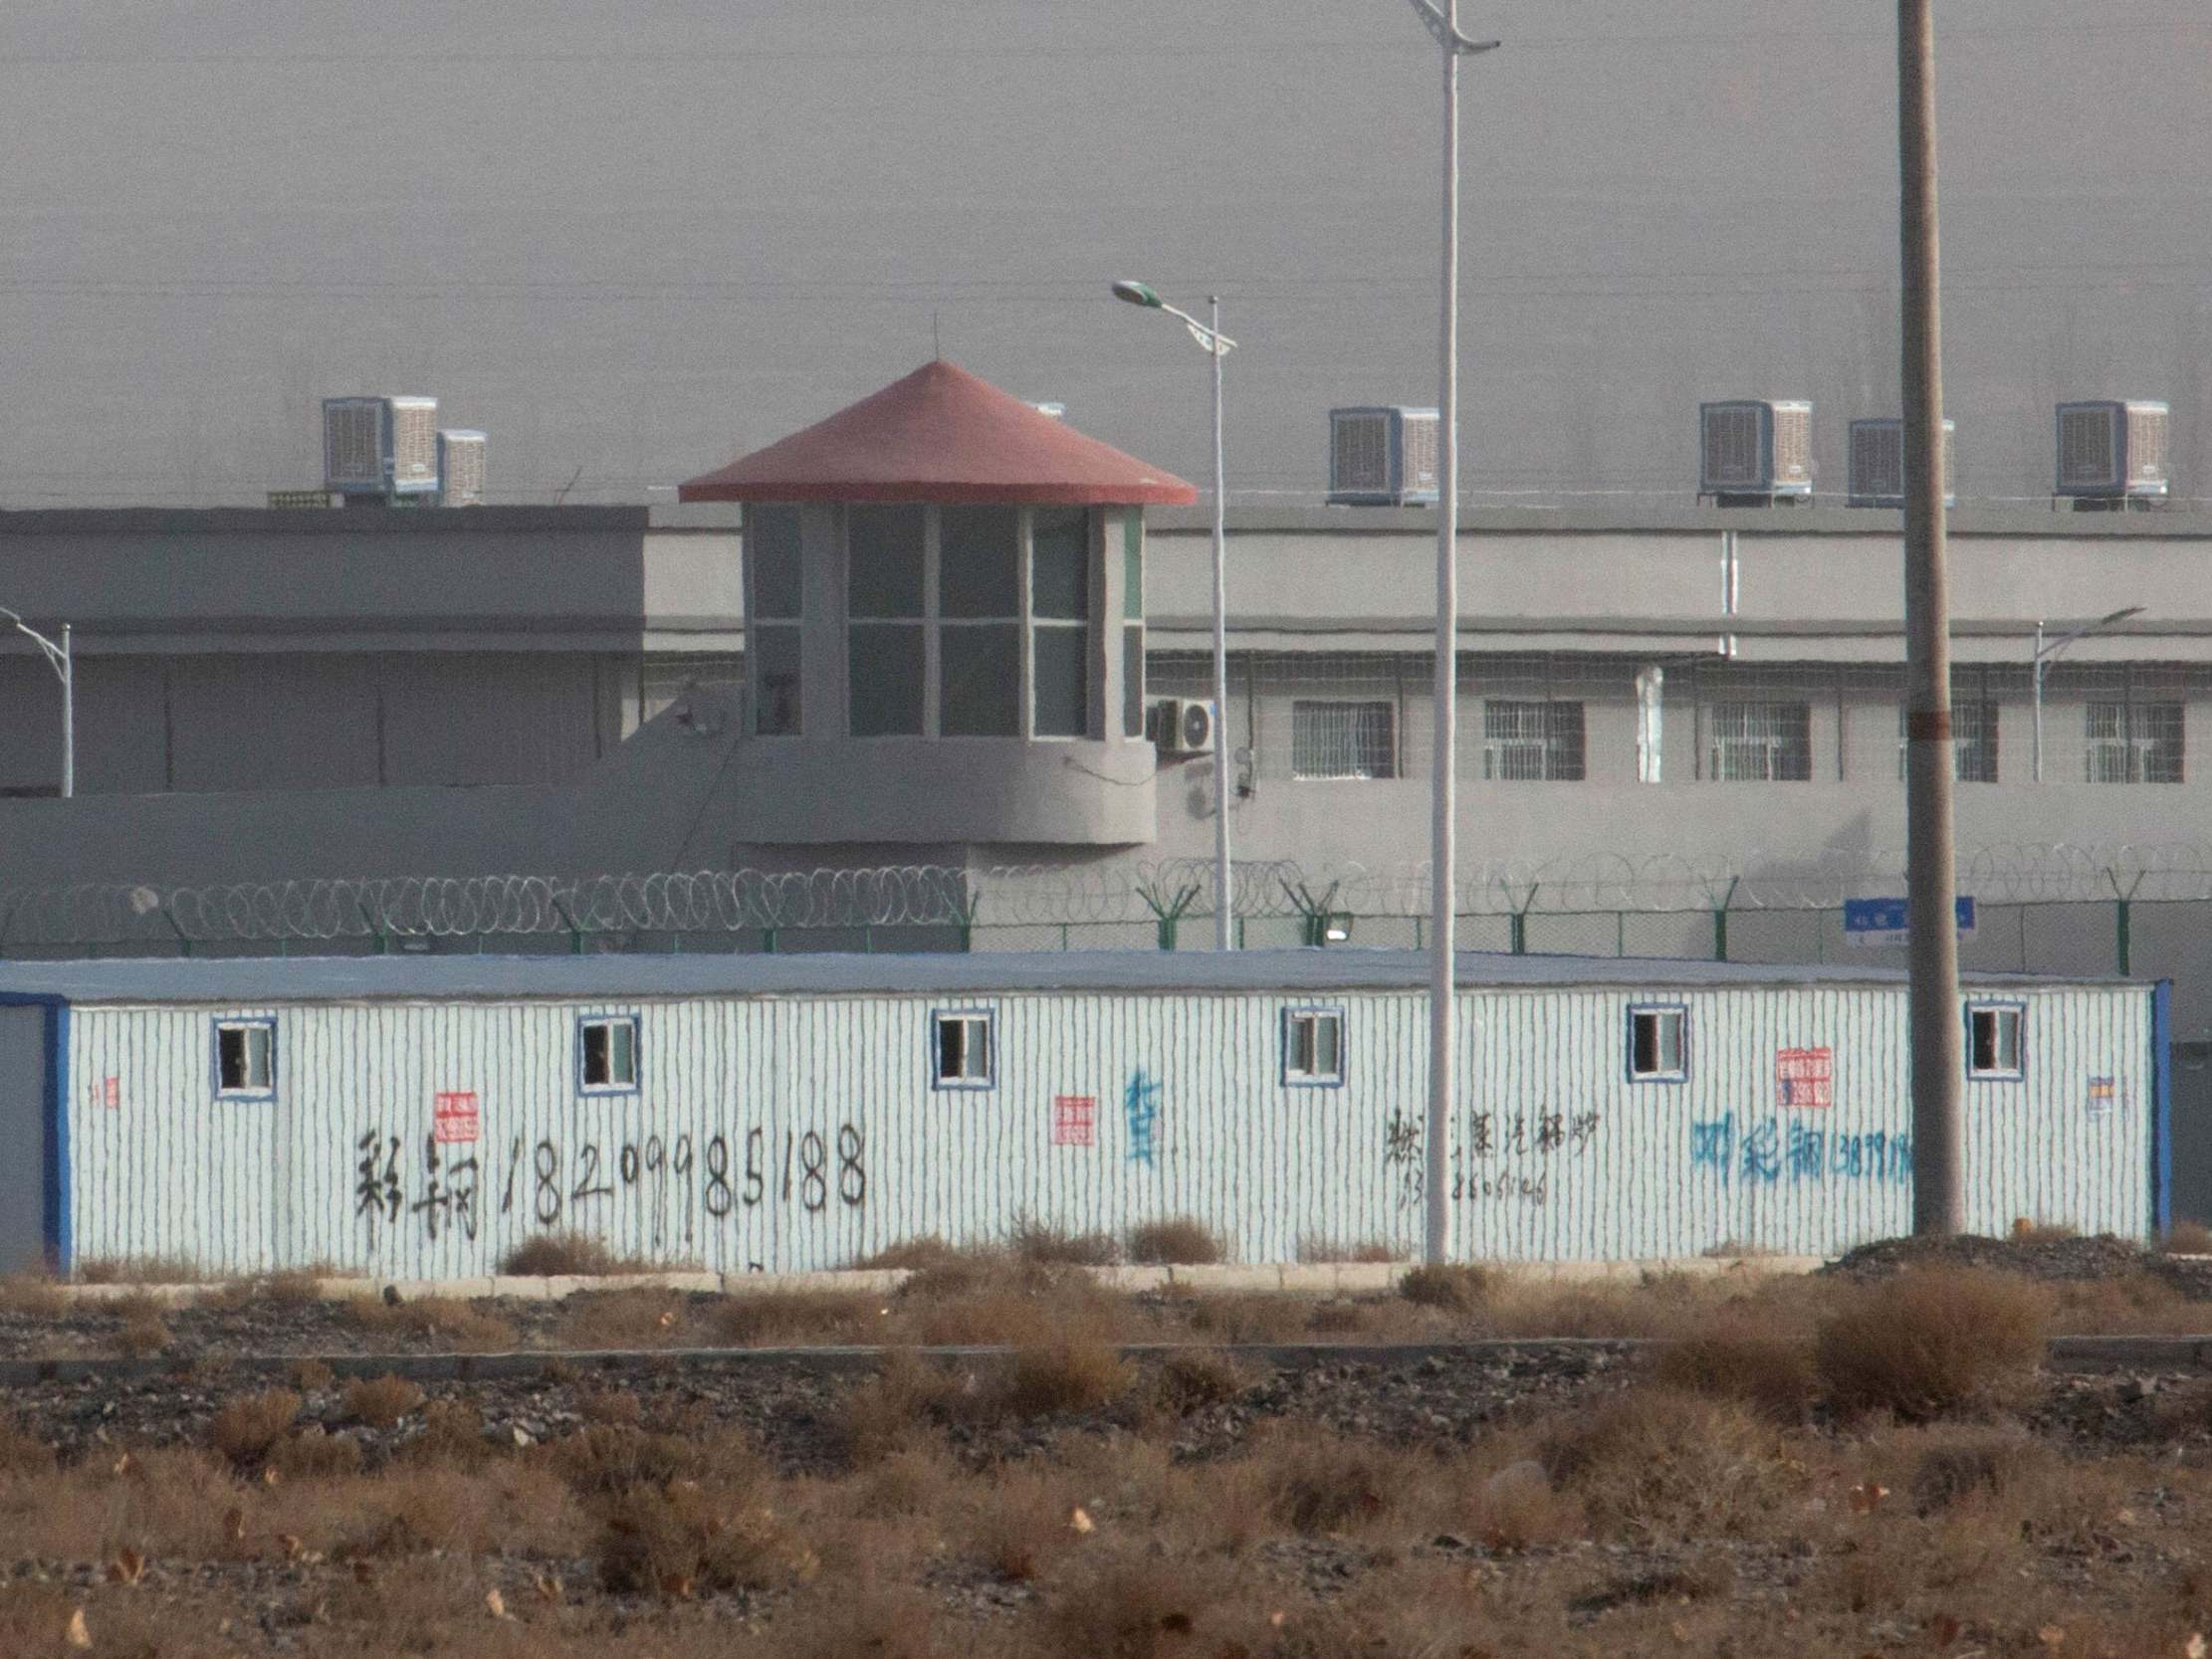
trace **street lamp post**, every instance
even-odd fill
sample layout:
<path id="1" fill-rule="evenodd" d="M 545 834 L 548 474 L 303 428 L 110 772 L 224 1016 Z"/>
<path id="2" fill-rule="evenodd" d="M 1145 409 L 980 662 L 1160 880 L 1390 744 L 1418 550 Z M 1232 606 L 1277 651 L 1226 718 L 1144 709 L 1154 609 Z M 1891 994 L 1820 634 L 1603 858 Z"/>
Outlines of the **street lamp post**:
<path id="1" fill-rule="evenodd" d="M 2033 780 L 2039 784 L 2043 779 L 2043 690 L 2048 662 L 2076 642 L 2141 613 L 2144 607 L 2132 606 L 2117 610 L 2045 644 L 2045 622 L 2039 619 L 2036 625 L 2036 642 L 2032 662 L 2033 738 Z"/>
<path id="2" fill-rule="evenodd" d="M 64 799 L 74 796 L 74 668 L 71 624 L 63 623 L 59 644 L 29 626 L 19 614 L 5 606 L 0 606 L 0 613 L 39 648 L 58 678 L 63 693 L 63 767 L 60 793 Z"/>
<path id="3" fill-rule="evenodd" d="M 1211 297 L 1211 322 L 1204 322 L 1164 301 L 1154 289 L 1140 282 L 1124 280 L 1111 284 L 1114 296 L 1130 304 L 1163 311 L 1183 321 L 1195 342 L 1208 351 L 1212 362 L 1212 402 L 1214 459 L 1213 607 L 1213 656 L 1215 719 L 1214 769 L 1217 799 L 1216 850 L 1216 943 L 1218 951 L 1232 950 L 1233 886 L 1230 849 L 1228 760 L 1226 736 L 1227 699 L 1225 628 L 1225 494 L 1222 399 L 1222 360 L 1236 342 L 1218 331 L 1220 299 Z"/>
<path id="4" fill-rule="evenodd" d="M 1437 591 L 1432 856 L 1433 959 L 1432 963 L 1430 1083 L 1425 1141 L 1425 1259 L 1435 1265 L 1446 1259 L 1449 1242 L 1445 1149 L 1453 1091 L 1455 864 L 1455 779 L 1457 612 L 1456 545 L 1458 426 L 1459 59 L 1496 50 L 1500 42 L 1471 40 L 1456 29 L 1457 0 L 1410 0 L 1441 49 L 1443 86 L 1441 283 L 1439 340 L 1439 472 Z"/>

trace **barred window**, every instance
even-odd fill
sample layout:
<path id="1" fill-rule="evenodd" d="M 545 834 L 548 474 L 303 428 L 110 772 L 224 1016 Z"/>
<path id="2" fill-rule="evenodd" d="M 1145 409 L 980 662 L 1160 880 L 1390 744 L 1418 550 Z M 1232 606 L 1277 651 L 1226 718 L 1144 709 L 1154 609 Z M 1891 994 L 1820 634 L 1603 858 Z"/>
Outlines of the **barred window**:
<path id="1" fill-rule="evenodd" d="M 1585 776 L 1585 706 L 1579 702 L 1485 700 L 1483 707 L 1483 778 L 1490 780 L 1519 781 L 1581 781 Z"/>
<path id="2" fill-rule="evenodd" d="M 1292 705 L 1292 776 L 1301 779 L 1385 779 L 1397 776 L 1395 745 L 1395 707 L 1390 701 L 1295 701 Z"/>
<path id="3" fill-rule="evenodd" d="M 1810 707 L 1808 703 L 1723 702 L 1711 705 L 1707 776 L 1719 781 L 1808 781 L 1812 772 Z"/>
<path id="4" fill-rule="evenodd" d="M 2088 781 L 2098 783 L 2183 783 L 2185 707 L 2178 703 L 2132 704 L 2120 702 L 2092 702 L 2087 705 L 2086 772 Z"/>
<path id="5" fill-rule="evenodd" d="M 1954 759 L 1954 775 L 1957 782 L 1999 782 L 1999 730 L 1998 706 L 1992 701 L 1955 702 L 1952 709 Z M 1901 704 L 1898 711 L 1898 781 L 1905 780 L 1908 712 Z"/>

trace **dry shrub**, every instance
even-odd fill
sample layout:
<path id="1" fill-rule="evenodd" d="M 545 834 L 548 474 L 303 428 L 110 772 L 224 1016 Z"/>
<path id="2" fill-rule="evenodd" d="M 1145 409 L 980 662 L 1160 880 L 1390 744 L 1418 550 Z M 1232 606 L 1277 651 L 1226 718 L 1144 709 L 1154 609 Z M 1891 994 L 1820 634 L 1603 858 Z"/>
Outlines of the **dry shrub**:
<path id="1" fill-rule="evenodd" d="M 158 1313 L 139 1307 L 131 1311 L 124 1319 L 114 1339 L 114 1347 L 122 1357 L 137 1359 L 148 1358 L 163 1351 L 173 1340 L 170 1330 Z"/>
<path id="2" fill-rule="evenodd" d="M 378 1429 L 390 1428 L 410 1413 L 420 1408 L 425 1399 L 424 1391 L 412 1381 L 393 1375 L 386 1375 L 354 1381 L 344 1391 L 344 1409 L 348 1417 Z"/>
<path id="3" fill-rule="evenodd" d="M 966 1253 L 953 1263 L 915 1273 L 899 1291 L 887 1338 L 935 1347 L 997 1346 L 1022 1347 L 1078 1338 L 1095 1341 L 1114 1341 L 1131 1323 L 1135 1307 L 1130 1300 L 1098 1285 L 1087 1273 L 1027 1260 L 1006 1251 Z"/>
<path id="4" fill-rule="evenodd" d="M 1156 1408 L 1178 1416 L 1235 1399 L 1249 1387 L 1251 1379 L 1229 1354 L 1214 1349 L 1183 1349 L 1167 1355 L 1152 1376 L 1151 1398 Z"/>
<path id="5" fill-rule="evenodd" d="M 216 1412 L 208 1427 L 208 1445 L 241 1467 L 258 1464 L 298 1418 L 303 1402 L 301 1396 L 290 1389 L 274 1388 L 232 1399 Z"/>
<path id="6" fill-rule="evenodd" d="M 1263 1293 L 1228 1293 L 1219 1295 L 1181 1295 L 1167 1304 L 1196 1335 L 1228 1345 L 1274 1345 L 1296 1343 L 1307 1336 L 1315 1310 L 1313 1304 L 1304 1299 Z"/>
<path id="7" fill-rule="evenodd" d="M 832 1426 L 851 1464 L 865 1464 L 913 1449 L 962 1399 L 962 1384 L 944 1369 L 905 1350 L 888 1351 L 876 1373 L 848 1390 L 832 1412 Z"/>
<path id="8" fill-rule="evenodd" d="M 1308 1265 L 1389 1264 L 1404 1262 L 1408 1259 L 1406 1251 L 1381 1239 L 1356 1242 L 1339 1241 L 1322 1235 L 1301 1235 L 1296 1242 L 1294 1252 L 1297 1262 Z"/>
<path id="9" fill-rule="evenodd" d="M 1143 1265 L 1213 1265 L 1227 1259 L 1224 1242 L 1199 1219 L 1185 1215 L 1138 1224 L 1129 1230 L 1127 1253 L 1129 1261 Z"/>
<path id="10" fill-rule="evenodd" d="M 2162 1238 L 2160 1247 L 2166 1254 L 2187 1255 L 2212 1255 L 2212 1229 L 2199 1222 L 2186 1220 L 2176 1223 L 2167 1229 Z"/>
<path id="11" fill-rule="evenodd" d="M 2169 1280 L 2144 1269 L 2097 1279 L 2060 1282 L 2047 1287 L 2053 1302 L 2050 1335 L 2090 1334 L 2104 1335 L 2141 1334 L 2186 1335 L 2212 1332 L 2212 1303 L 2192 1301 Z"/>
<path id="12" fill-rule="evenodd" d="M 348 1304 L 348 1314 L 366 1332 L 374 1336 L 402 1338 L 464 1351 L 482 1351 L 510 1347 L 516 1338 L 513 1327 L 469 1302 L 454 1298 L 428 1297 L 392 1304 L 373 1299 L 361 1299 Z"/>
<path id="13" fill-rule="evenodd" d="M 1782 1456 L 1774 1430 L 1739 1402 L 1652 1387 L 1633 1389 L 1598 1407 L 1555 1419 L 1541 1443 L 1541 1466 L 1561 1490 L 1581 1499 L 1598 1528 L 1635 1540 L 1744 1535 L 1785 1500 L 1802 1478 Z"/>
<path id="14" fill-rule="evenodd" d="M 630 1349 L 668 1346 L 682 1342 L 689 1335 L 686 1299 L 675 1292 L 641 1288 L 606 1292 L 583 1293 L 570 1298 L 563 1312 L 562 1333 L 566 1345 L 577 1349 Z"/>
<path id="15" fill-rule="evenodd" d="M 648 1271 L 648 1266 L 635 1258 L 619 1257 L 599 1240 L 571 1229 L 537 1234 L 511 1249 L 500 1261 L 498 1271 L 504 1275 L 520 1277 L 593 1277 Z"/>
<path id="16" fill-rule="evenodd" d="M 636 1426 L 641 1422 L 643 1411 L 642 1402 L 635 1392 L 619 1388 L 584 1388 L 576 1395 L 576 1410 L 585 1422 L 595 1424 Z"/>
<path id="17" fill-rule="evenodd" d="M 2019 1278 L 1969 1269 L 1919 1268 L 1865 1289 L 1819 1326 L 1816 1341 L 1818 1372 L 1831 1401 L 1844 1412 L 1889 1411 L 1906 1420 L 1922 1420 L 2003 1403 L 2031 1385 L 2044 1350 L 2051 1301 L 2044 1288 Z"/>
<path id="18" fill-rule="evenodd" d="M 1915 1513 L 1926 1515 L 1950 1509 L 1969 1501 L 2020 1500 L 2059 1463 L 2058 1455 L 2017 1429 L 1941 1425 L 1900 1437 L 1894 1454 L 1910 1462 L 1902 1489 Z"/>
<path id="19" fill-rule="evenodd" d="M 1249 1592 L 1244 1580 L 1221 1563 L 1194 1557 L 1102 1554 L 1097 1565 L 1062 1584 L 1048 1605 L 1043 1621 L 1052 1641 L 1038 1650 L 1097 1659 L 1189 1659 L 1196 1655 L 1231 1655 L 1265 1650 L 1270 1630 L 1244 1599 Z"/>
<path id="20" fill-rule="evenodd" d="M 770 1509 L 740 1493 L 684 1480 L 661 1486 L 633 1486 L 607 1501 L 597 1552 L 600 1582 L 615 1593 L 655 1592 L 685 1597 L 700 1591 L 761 1590 L 789 1577 L 811 1575 L 812 1557 Z"/>
<path id="21" fill-rule="evenodd" d="M 1135 1379 L 1134 1371 L 1112 1347 L 1097 1342 L 1071 1341 L 1018 1349 L 1000 1385 L 990 1397 L 990 1403 L 1004 1414 L 1024 1418 L 1095 1410 L 1116 1400 L 1129 1390 Z"/>
<path id="22" fill-rule="evenodd" d="M 660 1433 L 621 1424 L 597 1424 L 549 1443 L 550 1466 L 581 1499 L 592 1500 L 640 1487 L 655 1487 L 683 1481 L 752 1486 L 765 1480 L 764 1465 L 750 1440 L 735 1431 L 697 1435 Z"/>
<path id="23" fill-rule="evenodd" d="M 1350 1300 L 1336 1299 L 1314 1304 L 1305 1315 L 1304 1335 L 1317 1338 L 1340 1339 L 1364 1336 L 1380 1336 L 1382 1329 L 1392 1323 L 1384 1312 L 1373 1304 Z"/>
<path id="24" fill-rule="evenodd" d="M 1015 1215 L 1008 1236 L 1008 1246 L 1021 1261 L 1044 1266 L 1079 1267 L 1102 1267 L 1114 1265 L 1120 1256 L 1114 1237 L 1101 1232 L 1075 1233 L 1044 1222 L 1023 1211 Z"/>
<path id="25" fill-rule="evenodd" d="M 949 1636 L 939 1629 L 946 1619 L 942 1605 L 911 1587 L 881 1583 L 871 1578 L 856 1585 L 845 1581 L 806 1596 L 776 1618 L 767 1647 L 779 1659 L 934 1659 L 977 1652 L 974 1632 L 964 1630 Z"/>
<path id="26" fill-rule="evenodd" d="M 57 1319 L 69 1311 L 70 1302 L 58 1283 L 49 1277 L 35 1274 L 0 1276 L 0 1316 L 37 1319 Z"/>
<path id="27" fill-rule="evenodd" d="M 1470 1314 L 1485 1306 L 1497 1286 L 1494 1274 L 1480 1266 L 1424 1264 L 1411 1269 L 1399 1279 L 1398 1294 L 1413 1305 L 1459 1314 Z"/>
<path id="28" fill-rule="evenodd" d="M 978 1496 L 968 1531 L 967 1550 L 984 1567 L 1002 1579 L 1023 1582 L 1037 1580 L 1083 1541 L 1072 1522 L 1076 1504 L 1064 1474 L 1021 1469 L 998 1473 Z"/>
<path id="29" fill-rule="evenodd" d="M 1485 1471 L 1454 1463 L 1444 1469 L 1445 1495 L 1442 1515 L 1447 1524 L 1495 1554 L 1516 1554 L 1534 1549 L 1564 1545 L 1587 1536 L 1588 1524 L 1583 1504 L 1557 1488 L 1540 1463 L 1522 1458 Z"/>
<path id="30" fill-rule="evenodd" d="M 935 1233 L 899 1241 L 855 1261 L 854 1267 L 863 1270 L 915 1272 L 945 1267 L 960 1260 L 964 1252 Z"/>
<path id="31" fill-rule="evenodd" d="M 328 1362 L 319 1358 L 309 1357 L 294 1361 L 289 1368 L 292 1385 L 304 1393 L 314 1393 L 331 1387 L 335 1379 L 335 1372 Z"/>
<path id="32" fill-rule="evenodd" d="M 12 1418 L 0 1418 L 0 1476 L 40 1475 L 52 1472 L 57 1461 L 54 1451 L 46 1442 L 25 1431 L 19 1422 Z"/>
<path id="33" fill-rule="evenodd" d="M 194 1285 L 206 1282 L 209 1277 L 197 1264 L 180 1258 L 160 1257 L 97 1257 L 75 1263 L 73 1277 L 77 1283 L 92 1285 Z"/>
<path id="34" fill-rule="evenodd" d="M 704 1323 L 716 1342 L 736 1347 L 771 1347 L 828 1343 L 846 1345 L 879 1340 L 887 1310 L 880 1298 L 837 1292 L 738 1292 L 707 1301 L 700 1310 Z"/>
<path id="35" fill-rule="evenodd" d="M 365 1461 L 360 1443 L 350 1435 L 329 1433 L 319 1425 L 312 1425 L 282 1438 L 271 1447 L 265 1459 L 266 1466 L 290 1480 L 332 1480 L 359 1474 Z"/>
<path id="36" fill-rule="evenodd" d="M 1336 1533 L 1377 1520 L 1405 1500 L 1431 1471 L 1424 1459 L 1374 1440 L 1347 1436 L 1313 1422 L 1278 1422 L 1250 1457 L 1269 1513 L 1278 1524 L 1302 1535 Z"/>
<path id="37" fill-rule="evenodd" d="M 421 1428 L 401 1447 L 401 1454 L 409 1463 L 425 1465 L 449 1465 L 463 1469 L 478 1468 L 500 1456 L 504 1448 L 488 1436 L 482 1407 L 470 1399 L 440 1399 L 427 1402 L 421 1410 Z"/>
<path id="38" fill-rule="evenodd" d="M 1667 1344 L 1659 1355 L 1654 1373 L 1661 1386 L 1744 1402 L 1781 1424 L 1804 1422 L 1821 1389 L 1810 1343 L 1774 1335 L 1765 1327 L 1736 1316 L 1724 1318 Z"/>

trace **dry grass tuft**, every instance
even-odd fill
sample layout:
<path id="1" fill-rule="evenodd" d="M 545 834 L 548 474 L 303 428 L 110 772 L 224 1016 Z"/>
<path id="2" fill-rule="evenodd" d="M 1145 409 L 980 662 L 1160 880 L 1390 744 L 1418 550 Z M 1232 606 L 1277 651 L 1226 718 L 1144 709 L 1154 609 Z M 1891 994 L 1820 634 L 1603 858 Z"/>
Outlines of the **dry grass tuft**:
<path id="1" fill-rule="evenodd" d="M 599 1577 L 604 1588 L 616 1593 L 657 1593 L 680 1599 L 704 1592 L 765 1589 L 786 1578 L 811 1575 L 812 1556 L 790 1536 L 772 1510 L 728 1489 L 709 1489 L 692 1481 L 676 1481 L 663 1485 L 626 1488 L 607 1503 L 598 1551 Z"/>
<path id="2" fill-rule="evenodd" d="M 138 1359 L 149 1358 L 165 1350 L 172 1341 L 172 1335 L 158 1308 L 145 1299 L 131 1298 L 122 1308 L 122 1324 L 114 1339 L 115 1349 L 123 1357 Z"/>
<path id="3" fill-rule="evenodd" d="M 1251 1384 L 1251 1379 L 1230 1355 L 1216 1349 L 1184 1349 L 1167 1355 L 1152 1377 L 1151 1397 L 1155 1407 L 1178 1417 L 1239 1397 Z"/>
<path id="4" fill-rule="evenodd" d="M 42 1475 L 52 1472 L 57 1461 L 53 1448 L 29 1433 L 12 1417 L 0 1417 L 0 1476 Z"/>
<path id="5" fill-rule="evenodd" d="M 1495 1275 L 1478 1266 L 1426 1264 L 1412 1268 L 1399 1280 L 1399 1296 L 1416 1306 L 1469 1315 L 1481 1309 L 1496 1290 Z"/>
<path id="6" fill-rule="evenodd" d="M 576 1231 L 558 1231 L 537 1234 L 508 1252 L 498 1265 L 500 1274 L 521 1277 L 596 1277 L 650 1271 L 650 1265 L 637 1259 L 617 1256 L 601 1241 Z"/>
<path id="7" fill-rule="evenodd" d="M 420 1408 L 425 1400 L 424 1391 L 412 1381 L 390 1374 L 354 1381 L 345 1390 L 344 1409 L 348 1418 L 381 1429 L 393 1427 L 404 1417 Z"/>
<path id="8" fill-rule="evenodd" d="M 59 1284 L 50 1277 L 36 1274 L 0 1276 L 0 1317 L 51 1319 L 60 1317 L 68 1311 L 69 1301 Z"/>
<path id="9" fill-rule="evenodd" d="M 1593 1410 L 1557 1421 L 1540 1451 L 1544 1471 L 1560 1489 L 1582 1499 L 1597 1526 L 1634 1542 L 1689 1536 L 1746 1536 L 1775 1511 L 1797 1484 L 1797 1476 L 1781 1455 L 1775 1430 L 1738 1402 L 1653 1387 L 1632 1390 Z"/>
<path id="10" fill-rule="evenodd" d="M 1132 1367 L 1108 1345 L 1095 1342 L 1071 1341 L 1017 1350 L 1001 1386 L 992 1395 L 992 1404 L 1008 1415 L 1025 1418 L 1092 1410 L 1110 1404 L 1129 1391 L 1136 1377 Z"/>
<path id="11" fill-rule="evenodd" d="M 699 1308 L 702 1321 L 713 1341 L 733 1347 L 771 1347 L 819 1343 L 864 1344 L 881 1340 L 887 1307 L 880 1298 L 840 1292 L 740 1292 L 707 1301 Z"/>
<path id="12" fill-rule="evenodd" d="M 1186 1215 L 1137 1224 L 1128 1231 L 1128 1260 L 1139 1265 L 1213 1265 L 1226 1260 L 1226 1249 L 1221 1239 L 1198 1219 Z"/>
<path id="13" fill-rule="evenodd" d="M 1075 1233 L 1017 1211 L 1007 1237 L 1007 1246 L 1022 1262 L 1051 1267 L 1103 1267 L 1117 1264 L 1120 1249 L 1112 1236 L 1103 1232 Z"/>
<path id="14" fill-rule="evenodd" d="M 1269 1515 L 1294 1533 L 1310 1536 L 1339 1532 L 1380 1519 L 1418 1486 L 1427 1470 L 1421 1459 L 1371 1439 L 1350 1437 L 1313 1423 L 1282 1423 L 1263 1443 L 1252 1459 Z"/>
<path id="15" fill-rule="evenodd" d="M 916 1450 L 963 1398 L 963 1386 L 949 1372 L 903 1349 L 888 1352 L 876 1373 L 845 1393 L 833 1415 L 832 1426 L 851 1464 L 864 1465 Z"/>
<path id="16" fill-rule="evenodd" d="M 1905 1420 L 1922 1420 L 2004 1404 L 2032 1384 L 2044 1350 L 2052 1300 L 2042 1286 L 2014 1277 L 1967 1269 L 1922 1268 L 1865 1289 L 1819 1326 L 1816 1342 L 1818 1373 L 1831 1401 L 1843 1412 L 1888 1411 Z"/>
<path id="17" fill-rule="evenodd" d="M 301 1395 L 289 1389 L 275 1388 L 231 1399 L 215 1414 L 208 1427 L 208 1445 L 241 1468 L 257 1465 L 296 1422 L 303 1404 Z"/>
<path id="18" fill-rule="evenodd" d="M 2212 1229 L 2196 1221 L 2181 1221 L 2168 1228 L 2161 1241 L 2161 1249 L 2168 1254 L 2191 1255 L 2212 1255 Z"/>
<path id="19" fill-rule="evenodd" d="M 1319 1236 L 1303 1235 L 1296 1241 L 1295 1256 L 1299 1263 L 1313 1265 L 1364 1264 L 1391 1264 L 1407 1261 L 1408 1253 L 1398 1247 L 1380 1240 L 1346 1243 Z"/>
<path id="20" fill-rule="evenodd" d="M 638 1288 L 580 1294 L 569 1299 L 562 1312 L 562 1337 L 566 1346 L 580 1349 L 634 1349 L 670 1346 L 685 1341 L 690 1334 L 687 1299 L 681 1294 L 660 1289 Z"/>
<path id="21" fill-rule="evenodd" d="M 266 1456 L 266 1466 L 289 1480 L 334 1480 L 359 1474 L 366 1460 L 359 1442 L 348 1434 L 330 1434 L 319 1425 L 313 1425 L 277 1440 Z"/>
<path id="22" fill-rule="evenodd" d="M 196 1264 L 179 1258 L 153 1257 L 89 1258 L 76 1264 L 72 1275 L 77 1283 L 97 1285 L 194 1285 L 208 1282 L 211 1276 Z"/>
<path id="23" fill-rule="evenodd" d="M 853 1267 L 864 1270 L 915 1272 L 944 1267 L 962 1257 L 966 1253 L 936 1234 L 927 1234 L 900 1241 L 855 1261 Z"/>
<path id="24" fill-rule="evenodd" d="M 512 1326 L 466 1301 L 454 1298 L 428 1297 L 391 1304 L 375 1299 L 359 1299 L 347 1305 L 349 1317 L 371 1335 L 396 1335 L 462 1351 L 483 1351 L 512 1346 L 516 1337 Z"/>
<path id="25" fill-rule="evenodd" d="M 1811 1343 L 1774 1335 L 1768 1327 L 1739 1316 L 1725 1317 L 1670 1343 L 1659 1353 L 1654 1372 L 1662 1386 L 1745 1403 L 1778 1423 L 1803 1423 L 1820 1395 L 1820 1383 Z"/>
<path id="26" fill-rule="evenodd" d="M 1138 1555 L 1103 1558 L 1098 1566 L 1062 1585 L 1047 1607 L 1046 1626 L 1051 1638 L 1036 1651 L 1103 1659 L 1188 1659 L 1192 1656 L 1231 1656 L 1266 1651 L 1269 1631 L 1247 1608 L 1248 1583 L 1219 1561 Z"/>

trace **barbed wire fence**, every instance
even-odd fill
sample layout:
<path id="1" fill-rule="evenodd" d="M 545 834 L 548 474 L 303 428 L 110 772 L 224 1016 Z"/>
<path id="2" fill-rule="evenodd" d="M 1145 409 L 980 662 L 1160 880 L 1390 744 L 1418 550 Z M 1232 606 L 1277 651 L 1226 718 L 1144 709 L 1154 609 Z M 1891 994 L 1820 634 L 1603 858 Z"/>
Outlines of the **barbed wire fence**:
<path id="1" fill-rule="evenodd" d="M 749 870 L 633 874 L 360 878 L 187 886 L 100 885 L 0 890 L 0 956 L 360 954 L 408 951 L 1205 949 L 1217 901 L 1214 867 L 1203 859 L 1114 866 L 898 867 L 780 872 Z M 1796 857 L 1595 856 L 1472 864 L 1459 886 L 1457 909 L 1466 949 L 1793 962 L 1883 959 L 1883 948 L 1852 949 L 1842 923 L 1846 900 L 1903 894 L 1901 851 Z M 1977 927 L 1961 953 L 1970 968 L 2058 972 L 2166 972 L 2212 942 L 2212 847 L 2191 844 L 1983 846 L 1960 858 L 1959 889 L 1977 900 Z M 1281 860 L 1238 865 L 1231 908 L 1244 946 L 1424 945 L 1431 893 L 1427 865 L 1308 867 Z"/>

